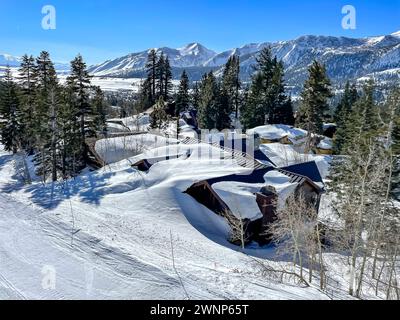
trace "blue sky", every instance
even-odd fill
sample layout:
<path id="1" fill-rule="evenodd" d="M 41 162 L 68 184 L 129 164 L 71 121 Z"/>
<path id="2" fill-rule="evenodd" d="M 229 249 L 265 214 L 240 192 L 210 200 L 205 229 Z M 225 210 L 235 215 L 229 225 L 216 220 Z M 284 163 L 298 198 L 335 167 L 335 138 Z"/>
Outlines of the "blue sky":
<path id="1" fill-rule="evenodd" d="M 191 42 L 199 42 L 211 49 L 221 51 L 252 42 L 260 42 L 292 39 L 305 34 L 336 35 L 355 37 L 388 34 L 400 30 L 400 0 L 234 0 L 74 0 L 0 0 L 0 53 L 9 53 L 15 55 L 26 53 L 36 54 L 43 49 L 50 51 L 54 60 L 61 61 L 70 61 L 79 51 L 90 64 L 149 48 L 162 46 L 179 47 Z M 344 30 L 341 25 L 342 15 L 341 8 L 349 3 L 357 9 L 357 30 Z M 44 15 L 40 12 L 44 5 L 52 5 L 56 8 L 57 18 L 57 30 L 43 30 L 40 25 Z"/>

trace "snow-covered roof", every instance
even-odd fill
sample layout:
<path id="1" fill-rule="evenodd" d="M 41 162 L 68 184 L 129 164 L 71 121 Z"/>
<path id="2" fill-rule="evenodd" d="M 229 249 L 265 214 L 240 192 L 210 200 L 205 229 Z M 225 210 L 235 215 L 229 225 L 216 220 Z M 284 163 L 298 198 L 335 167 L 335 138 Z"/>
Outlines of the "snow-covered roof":
<path id="1" fill-rule="evenodd" d="M 278 208 L 281 208 L 285 206 L 287 198 L 293 193 L 298 185 L 298 183 L 291 182 L 291 178 L 284 174 L 278 171 L 273 171 L 267 172 L 264 176 L 265 181 L 266 185 L 274 188 L 278 196 Z"/>
<path id="2" fill-rule="evenodd" d="M 270 144 L 264 144 L 260 145 L 260 151 L 268 157 L 276 166 L 281 167 L 289 165 L 306 157 L 306 155 L 301 155 L 290 145 L 286 145 L 278 143 L 274 143 Z"/>
<path id="3" fill-rule="evenodd" d="M 297 140 L 303 138 L 307 135 L 307 131 L 286 125 L 266 125 L 262 126 L 246 131 L 250 135 L 256 134 L 263 138 L 271 140 L 275 140 L 280 139 L 286 137 Z"/>
<path id="4" fill-rule="evenodd" d="M 224 182 L 219 182 L 212 185 L 213 190 L 217 193 L 222 200 L 226 203 L 234 215 L 238 218 L 244 219 L 248 219 L 252 221 L 262 218 L 262 214 L 260 210 L 256 201 L 256 197 L 255 193 L 259 192 L 264 185 L 265 184 L 252 184 L 240 182 L 230 181 L 222 181 Z"/>
<path id="5" fill-rule="evenodd" d="M 326 138 L 320 142 L 317 147 L 317 148 L 325 150 L 332 150 L 333 148 L 333 143 L 332 139 L 328 138 Z"/>
<path id="6" fill-rule="evenodd" d="M 104 139 L 99 140 L 96 142 L 95 149 L 99 156 L 108 164 L 117 162 L 137 155 L 148 150 L 149 150 L 170 145 L 175 145 L 179 143 L 177 139 L 167 138 L 150 134 L 142 134 L 140 135 L 135 135 L 120 137 Z"/>
<path id="7" fill-rule="evenodd" d="M 323 125 L 323 129 L 324 131 L 328 129 L 333 127 L 333 128 L 337 127 L 337 124 L 333 123 L 324 123 Z"/>

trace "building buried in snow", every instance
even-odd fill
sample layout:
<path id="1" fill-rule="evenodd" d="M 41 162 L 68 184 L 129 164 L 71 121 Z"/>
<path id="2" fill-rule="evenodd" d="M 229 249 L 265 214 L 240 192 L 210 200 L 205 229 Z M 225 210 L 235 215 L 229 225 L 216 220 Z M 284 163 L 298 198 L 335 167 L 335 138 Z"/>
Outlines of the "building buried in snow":
<path id="1" fill-rule="evenodd" d="M 269 227 L 277 218 L 277 209 L 285 204 L 290 195 L 302 193 L 308 202 L 319 208 L 321 194 L 324 190 L 323 182 L 317 166 L 315 162 L 309 162 L 278 169 L 271 167 L 252 171 L 247 174 L 232 175 L 201 181 L 191 186 L 186 192 L 197 201 L 218 215 L 243 220 L 246 242 L 256 241 L 263 245 L 269 243 L 271 238 Z"/>

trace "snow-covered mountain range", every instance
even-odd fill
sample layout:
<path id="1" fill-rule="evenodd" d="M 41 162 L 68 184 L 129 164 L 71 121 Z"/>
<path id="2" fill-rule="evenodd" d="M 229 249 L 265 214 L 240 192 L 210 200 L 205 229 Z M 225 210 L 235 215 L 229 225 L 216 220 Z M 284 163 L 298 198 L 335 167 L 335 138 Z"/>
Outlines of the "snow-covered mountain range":
<path id="1" fill-rule="evenodd" d="M 1 54 L 0 52 L 0 67 L 4 67 L 8 66 L 12 68 L 17 67 L 19 67 L 21 62 L 21 57 L 15 56 L 8 54 Z M 54 62 L 55 69 L 59 72 L 64 72 L 68 71 L 70 67 L 68 63 L 58 62 Z"/>
<path id="2" fill-rule="evenodd" d="M 187 69 L 192 80 L 199 80 L 204 72 L 212 70 L 218 74 L 230 56 L 235 54 L 241 57 L 241 73 L 243 79 L 249 79 L 256 57 L 264 47 L 270 46 L 274 54 L 284 62 L 286 70 L 286 80 L 288 85 L 294 88 L 301 86 L 307 75 L 307 68 L 314 59 L 318 60 L 326 64 L 329 75 L 335 84 L 341 84 L 347 80 L 363 79 L 371 76 L 381 83 L 389 83 L 400 80 L 400 31 L 389 35 L 357 39 L 353 38 L 326 36 L 303 36 L 294 40 L 271 43 L 252 43 L 220 53 L 208 49 L 198 43 L 192 43 L 182 48 L 174 49 L 165 47 L 156 49 L 158 53 L 164 52 L 169 58 L 173 69 L 174 77 L 178 78 L 183 69 Z M 145 51 L 128 55 L 114 60 L 110 60 L 90 68 L 90 72 L 96 76 L 119 77 L 140 77 L 144 75 L 144 69 L 149 49 Z"/>
<path id="3" fill-rule="evenodd" d="M 20 62 L 20 58 L 19 57 L 15 57 L 11 55 L 7 54 L 0 54 L 0 66 L 6 66 L 15 67 L 19 66 Z"/>
<path id="4" fill-rule="evenodd" d="M 202 71 L 210 68 L 207 67 L 208 62 L 214 58 L 217 54 L 217 53 L 204 47 L 198 43 L 191 43 L 181 48 L 175 49 L 166 47 L 160 48 L 155 48 L 157 54 L 163 53 L 168 56 L 169 59 L 174 72 L 174 77 L 178 77 L 179 72 L 178 71 L 182 69 L 190 69 L 192 73 L 197 71 Z M 131 77 L 129 78 L 142 77 L 144 74 L 145 66 L 147 59 L 148 53 L 151 49 L 141 52 L 129 54 L 129 55 L 112 60 L 108 60 L 100 64 L 90 68 L 91 73 L 96 76 L 119 77 Z M 195 79 L 201 78 L 202 72 L 199 72 L 199 75 L 195 74 Z"/>
<path id="5" fill-rule="evenodd" d="M 362 81 L 369 78 L 375 79 L 377 83 L 383 86 L 389 86 L 400 81 L 400 31 L 388 35 L 363 38 L 359 39 L 343 37 L 323 36 L 303 36 L 293 40 L 270 43 L 253 43 L 219 53 L 213 51 L 198 43 L 191 43 L 181 48 L 176 49 L 165 47 L 156 49 L 157 53 L 163 53 L 168 56 L 171 64 L 174 78 L 178 80 L 184 68 L 192 81 L 200 80 L 205 72 L 213 71 L 218 75 L 222 74 L 223 66 L 231 55 L 240 55 L 242 79 L 246 81 L 250 79 L 257 55 L 265 47 L 269 46 L 275 55 L 284 62 L 286 73 L 286 83 L 292 94 L 298 95 L 307 76 L 307 67 L 316 59 L 326 64 L 328 73 L 335 87 L 342 87 L 345 81 L 350 80 Z M 92 66 L 88 70 L 95 76 L 113 78 L 142 78 L 145 74 L 145 66 L 149 50 L 134 53 L 112 60 L 108 60 L 100 64 Z M 20 58 L 5 54 L 0 54 L 0 67 L 8 65 L 15 68 L 19 65 Z M 55 63 L 57 71 L 62 72 L 69 69 L 68 64 L 60 63 Z"/>

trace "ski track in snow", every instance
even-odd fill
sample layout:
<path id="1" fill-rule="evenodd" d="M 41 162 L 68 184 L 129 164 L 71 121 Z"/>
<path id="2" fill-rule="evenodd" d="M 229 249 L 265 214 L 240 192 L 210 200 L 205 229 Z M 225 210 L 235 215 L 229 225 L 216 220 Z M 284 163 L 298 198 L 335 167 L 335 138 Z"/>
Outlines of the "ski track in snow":
<path id="1" fill-rule="evenodd" d="M 0 228 L 2 232 L 2 240 L 0 244 L 0 284 L 5 290 L 5 297 L 26 298 L 19 287 L 28 288 L 28 296 L 35 299 L 92 298 L 166 298 L 166 296 L 157 296 L 157 292 L 180 289 L 177 280 L 154 267 L 139 261 L 115 248 L 111 248 L 103 244 L 97 239 L 80 232 L 75 235 L 71 247 L 71 229 L 64 224 L 47 219 L 31 209 L 0 194 L 0 210 L 4 213 L 0 223 Z M 41 269 L 46 266 L 54 266 L 56 272 L 56 290 L 43 290 Z M 22 220 L 21 215 L 28 216 L 30 220 Z M 93 278 L 93 284 L 86 277 Z M 23 272 L 19 274 L 19 268 L 23 268 Z M 138 296 L 130 297 L 130 292 Z M 27 272 L 32 276 L 27 278 Z M 4 292 L 0 297 L 4 299 Z"/>

